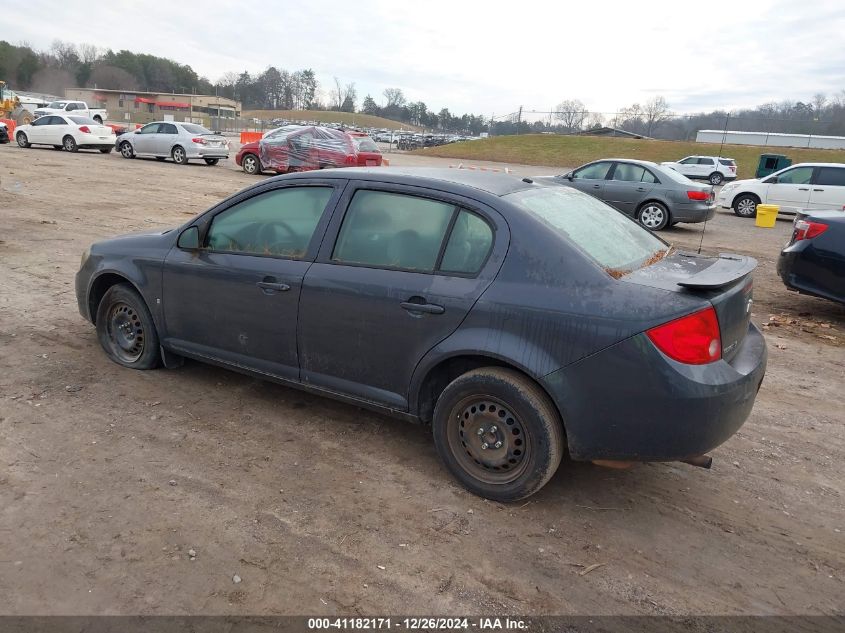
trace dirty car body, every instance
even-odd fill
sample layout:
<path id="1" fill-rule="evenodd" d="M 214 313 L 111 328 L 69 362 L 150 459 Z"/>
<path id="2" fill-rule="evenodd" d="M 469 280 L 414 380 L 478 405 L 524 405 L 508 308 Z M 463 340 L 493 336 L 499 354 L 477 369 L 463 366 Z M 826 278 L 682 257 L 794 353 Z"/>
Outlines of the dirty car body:
<path id="1" fill-rule="evenodd" d="M 766 367 L 766 343 L 750 319 L 753 259 L 736 256 L 708 257 L 672 252 L 666 243 L 596 199 L 573 189 L 543 185 L 505 175 L 430 169 L 407 170 L 354 168 L 277 176 L 237 193 L 179 228 L 120 237 L 92 245 L 75 280 L 80 313 L 96 325 L 106 352 L 123 366 L 139 366 L 133 355 L 172 367 L 183 357 L 205 361 L 412 420 L 432 423 L 436 446 L 450 469 L 473 493 L 509 501 L 529 495 L 545 483 L 559 463 L 563 443 L 574 460 L 682 460 L 705 453 L 728 439 L 748 417 Z M 113 311 L 109 298 L 114 287 L 124 287 L 124 297 Z M 142 333 L 155 350 L 140 348 L 132 333 Z M 272 216 L 288 203 L 290 215 Z M 550 471 L 529 478 L 534 466 Z M 150 323 L 144 327 L 142 315 L 148 308 Z"/>

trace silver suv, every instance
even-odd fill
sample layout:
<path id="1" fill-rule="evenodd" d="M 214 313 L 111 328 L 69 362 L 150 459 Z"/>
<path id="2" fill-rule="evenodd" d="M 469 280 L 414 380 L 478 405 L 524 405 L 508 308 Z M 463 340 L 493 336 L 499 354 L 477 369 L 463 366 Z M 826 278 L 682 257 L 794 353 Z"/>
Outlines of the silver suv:
<path id="1" fill-rule="evenodd" d="M 675 162 L 664 162 L 660 165 L 671 168 L 689 178 L 704 179 L 714 186 L 722 184 L 722 182 L 735 180 L 737 176 L 737 166 L 735 160 L 730 158 L 709 156 L 690 156 Z"/>

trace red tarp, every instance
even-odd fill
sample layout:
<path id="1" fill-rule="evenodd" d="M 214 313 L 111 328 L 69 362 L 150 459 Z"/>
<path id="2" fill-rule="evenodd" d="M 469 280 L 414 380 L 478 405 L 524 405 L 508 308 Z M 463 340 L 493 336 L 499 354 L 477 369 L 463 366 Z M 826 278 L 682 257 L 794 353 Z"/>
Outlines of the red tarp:
<path id="1" fill-rule="evenodd" d="M 139 103 L 154 104 L 156 103 L 154 99 L 152 99 L 141 97 L 136 97 L 134 102 Z"/>
<path id="2" fill-rule="evenodd" d="M 186 109 L 190 108 L 190 103 L 174 102 L 164 102 L 160 101 L 155 104 L 161 107 L 167 107 L 182 108 Z"/>

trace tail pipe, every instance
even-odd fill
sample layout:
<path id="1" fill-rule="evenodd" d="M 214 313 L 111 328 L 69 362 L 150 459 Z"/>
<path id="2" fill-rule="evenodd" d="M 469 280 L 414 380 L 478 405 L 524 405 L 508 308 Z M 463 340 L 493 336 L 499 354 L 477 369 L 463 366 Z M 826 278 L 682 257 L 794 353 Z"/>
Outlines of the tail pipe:
<path id="1" fill-rule="evenodd" d="M 710 469 L 713 461 L 711 456 L 707 455 L 697 455 L 699 456 L 694 456 L 681 460 L 680 461 L 691 465 L 707 469 Z"/>

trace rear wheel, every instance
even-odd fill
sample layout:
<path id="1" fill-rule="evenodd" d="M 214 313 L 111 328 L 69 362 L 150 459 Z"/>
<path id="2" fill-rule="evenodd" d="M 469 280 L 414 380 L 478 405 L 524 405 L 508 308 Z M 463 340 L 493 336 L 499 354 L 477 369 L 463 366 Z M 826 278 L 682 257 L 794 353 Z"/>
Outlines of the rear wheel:
<path id="1" fill-rule="evenodd" d="M 125 367 L 137 369 L 151 369 L 157 366 L 160 360 L 158 337 L 152 317 L 144 300 L 129 284 L 117 284 L 107 290 L 98 307 L 96 318 L 96 326 L 99 342 L 108 356 L 115 362 Z"/>
<path id="2" fill-rule="evenodd" d="M 242 160 L 242 168 L 245 173 L 252 175 L 259 174 L 261 171 L 261 166 L 258 157 L 253 154 L 246 154 Z"/>
<path id="3" fill-rule="evenodd" d="M 206 163 L 206 164 L 212 166 L 218 164 L 219 160 L 220 159 L 212 158 L 206 158 L 204 159 Z"/>
<path id="4" fill-rule="evenodd" d="M 741 217 L 750 218 L 756 217 L 756 210 L 760 200 L 755 196 L 751 194 L 743 194 L 734 198 L 733 207 L 735 214 Z"/>
<path id="5" fill-rule="evenodd" d="M 515 501 L 533 494 L 546 484 L 559 466 L 563 452 L 563 427 L 555 407 L 538 386 L 518 372 L 507 368 L 489 367 L 471 371 L 457 378 L 448 385 L 437 401 L 432 426 L 434 441 L 438 453 L 450 472 L 474 494 L 497 501 Z"/>
<path id="6" fill-rule="evenodd" d="M 120 144 L 119 149 L 122 157 L 128 159 L 135 158 L 135 154 L 132 145 L 128 141 L 124 141 Z"/>
<path id="7" fill-rule="evenodd" d="M 177 145 L 172 150 L 171 155 L 175 163 L 181 165 L 187 165 L 188 161 L 187 155 L 184 148 Z"/>
<path id="8" fill-rule="evenodd" d="M 640 224 L 649 230 L 656 231 L 664 229 L 670 221 L 670 215 L 667 208 L 662 203 L 651 201 L 644 204 L 640 209 L 637 218 Z"/>
<path id="9" fill-rule="evenodd" d="M 78 152 L 78 146 L 75 140 L 72 136 L 68 135 L 63 138 L 63 147 L 65 151 L 72 152 Z"/>
<path id="10" fill-rule="evenodd" d="M 15 137 L 18 145 L 22 148 L 28 148 L 31 146 L 25 133 L 23 132 L 18 132 Z"/>
<path id="11" fill-rule="evenodd" d="M 724 178 L 722 174 L 718 172 L 715 172 L 710 175 L 708 179 L 710 184 L 715 186 L 719 185 L 723 182 Z"/>
<path id="12" fill-rule="evenodd" d="M 98 115 L 94 115 L 93 120 L 99 124 L 102 124 L 103 122 L 102 118 Z"/>

